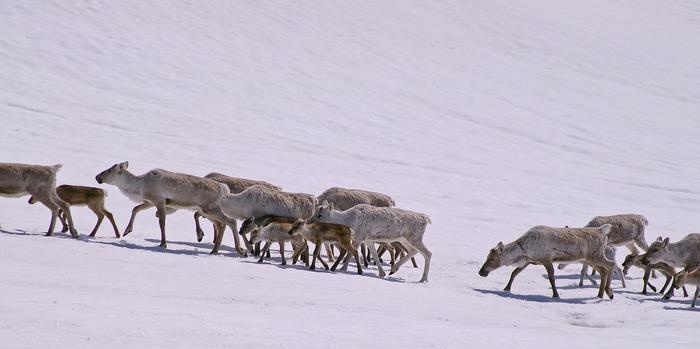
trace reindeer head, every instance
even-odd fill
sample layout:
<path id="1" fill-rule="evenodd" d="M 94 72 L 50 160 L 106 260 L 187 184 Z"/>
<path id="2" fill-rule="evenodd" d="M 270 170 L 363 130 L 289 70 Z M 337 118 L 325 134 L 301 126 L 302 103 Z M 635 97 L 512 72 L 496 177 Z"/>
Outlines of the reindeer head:
<path id="1" fill-rule="evenodd" d="M 479 275 L 483 277 L 487 277 L 490 272 L 502 266 L 503 266 L 503 259 L 504 245 L 501 241 L 495 247 L 491 249 L 489 253 L 485 262 L 479 271 Z"/>
<path id="2" fill-rule="evenodd" d="M 643 266 L 644 265 L 654 264 L 660 262 L 663 257 L 669 252 L 668 243 L 669 245 L 669 239 L 668 237 L 662 240 L 662 237 L 658 237 L 649 247 L 641 262 Z"/>
<path id="3" fill-rule="evenodd" d="M 631 267 L 634 266 L 640 266 L 641 264 L 640 260 L 644 257 L 643 256 L 642 254 L 641 256 L 636 253 L 633 253 L 626 256 L 622 264 L 623 268 L 623 274 L 626 275 Z"/>
<path id="4" fill-rule="evenodd" d="M 314 223 L 320 221 L 322 221 L 334 207 L 333 203 L 329 203 L 328 201 L 324 200 L 321 205 L 318 206 L 315 211 L 313 215 L 308 219 L 308 223 Z"/>
<path id="5" fill-rule="evenodd" d="M 300 219 L 293 223 L 289 231 L 289 235 L 293 235 L 301 233 L 301 230 L 305 223 L 305 220 L 301 219 Z"/>
<path id="6" fill-rule="evenodd" d="M 255 228 L 254 222 L 254 218 L 253 217 L 249 217 L 244 220 L 241 224 L 241 226 L 239 230 L 239 234 L 242 235 L 248 234 L 250 232 Z"/>
<path id="7" fill-rule="evenodd" d="M 262 227 L 258 225 L 254 225 L 256 226 L 251 230 L 250 234 L 250 238 L 251 244 L 255 244 L 260 242 L 263 240 Z"/>
<path id="8" fill-rule="evenodd" d="M 111 184 L 114 180 L 120 176 L 127 170 L 128 166 L 128 162 L 122 162 L 114 165 L 108 169 L 98 174 L 95 178 L 97 182 L 101 184 L 106 183 Z"/>
<path id="9" fill-rule="evenodd" d="M 683 270 L 678 273 L 674 275 L 672 286 L 674 289 L 678 289 L 684 285 L 689 274 L 687 270 Z"/>

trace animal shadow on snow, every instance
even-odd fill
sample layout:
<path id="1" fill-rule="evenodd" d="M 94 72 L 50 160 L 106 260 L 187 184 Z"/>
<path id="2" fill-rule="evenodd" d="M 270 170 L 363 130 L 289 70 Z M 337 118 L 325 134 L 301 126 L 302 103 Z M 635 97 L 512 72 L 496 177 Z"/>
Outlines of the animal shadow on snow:
<path id="1" fill-rule="evenodd" d="M 139 250 L 160 253 L 164 253 L 182 255 L 197 255 L 210 254 L 207 252 L 192 250 L 177 250 L 170 248 L 162 248 L 157 245 L 149 246 L 145 246 L 129 242 L 123 239 L 115 240 L 111 237 L 112 241 L 102 241 L 101 238 L 93 237 L 89 237 L 86 239 L 78 239 L 78 241 L 95 244 L 106 245 L 122 248 L 133 250 Z M 160 244 L 160 239 L 156 241 Z M 146 241 L 153 240 L 151 239 L 147 239 Z M 171 243 L 169 240 L 169 247 Z"/>
<path id="2" fill-rule="evenodd" d="M 500 296 L 504 298 L 509 298 L 518 300 L 542 303 L 555 303 L 578 304 L 585 304 L 595 302 L 603 302 L 596 297 L 578 298 L 564 298 L 567 296 L 563 294 L 563 298 L 552 298 L 551 296 L 539 295 L 526 295 L 520 294 L 499 290 L 490 290 L 473 288 L 474 291 L 484 294 L 490 294 Z"/>
<path id="3" fill-rule="evenodd" d="M 254 257 L 251 259 L 244 260 L 241 262 L 245 263 L 263 265 L 270 265 L 282 269 L 293 269 L 310 272 L 320 273 L 341 274 L 345 274 L 365 277 L 378 278 L 378 271 L 368 270 L 368 268 L 363 267 L 363 275 L 357 275 L 355 266 L 351 263 L 348 267 L 348 271 L 341 271 L 338 267 L 338 270 L 334 271 L 327 270 L 317 262 L 316 270 L 312 270 L 307 266 L 305 266 L 303 262 L 295 264 L 295 265 L 288 261 L 286 265 L 281 265 L 281 258 L 273 256 L 272 258 L 266 258 L 262 263 L 258 263 L 257 261 L 259 257 Z M 384 278 L 385 281 L 405 283 L 405 279 L 387 275 Z M 332 263 L 328 264 L 332 266 Z"/>
<path id="4" fill-rule="evenodd" d="M 32 236 L 45 237 L 47 232 L 41 232 L 29 231 L 18 229 L 14 231 L 5 230 L 0 228 L 0 233 L 11 235 L 24 236 Z M 60 232 L 54 232 L 52 236 L 48 236 L 47 238 L 64 238 L 73 239 L 69 233 L 64 233 Z"/>
<path id="5" fill-rule="evenodd" d="M 214 247 L 213 243 L 203 242 L 172 241 L 170 239 L 168 242 L 168 246 L 173 245 L 179 245 L 197 248 L 205 250 L 210 250 Z M 233 247 L 226 246 L 222 244 L 219 250 L 220 252 L 219 254 L 224 251 L 233 253 L 229 256 L 234 257 L 240 257 Z M 148 238 L 150 239 L 145 239 L 145 241 L 156 244 L 160 244 L 160 239 L 154 239 Z M 199 251 L 203 254 L 204 252 Z"/>

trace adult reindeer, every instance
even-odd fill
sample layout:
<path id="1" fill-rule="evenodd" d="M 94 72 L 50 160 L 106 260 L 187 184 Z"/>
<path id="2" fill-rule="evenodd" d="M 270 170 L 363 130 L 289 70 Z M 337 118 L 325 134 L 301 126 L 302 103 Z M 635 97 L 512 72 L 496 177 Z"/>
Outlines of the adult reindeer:
<path id="1" fill-rule="evenodd" d="M 158 169 L 151 170 L 145 174 L 137 176 L 128 171 L 128 161 L 114 165 L 96 176 L 96 181 L 117 186 L 123 194 L 133 201 L 141 203 L 132 210 L 131 218 L 123 235 L 125 236 L 132 231 L 135 217 L 139 211 L 152 207 L 156 207 L 161 233 L 161 247 L 166 248 L 167 244 L 165 230 L 165 225 L 167 209 L 193 209 L 198 211 L 206 218 L 214 222 L 217 236 L 222 233 L 226 225 L 236 225 L 235 221 L 227 217 L 221 210 L 221 201 L 224 196 L 230 194 L 227 186 L 212 180 L 200 177 Z M 217 245 L 211 253 L 217 253 Z"/>
<path id="2" fill-rule="evenodd" d="M 50 209 L 52 214 L 49 228 L 46 235 L 51 236 L 54 230 L 56 221 L 60 211 L 65 215 L 70 231 L 72 237 L 77 238 L 78 234 L 74 226 L 72 217 L 68 204 L 60 199 L 56 191 L 56 177 L 57 171 L 63 166 L 59 164 L 51 166 L 34 165 L 11 163 L 0 163 L 0 196 L 5 197 L 21 197 L 26 195 L 30 195 Z"/>

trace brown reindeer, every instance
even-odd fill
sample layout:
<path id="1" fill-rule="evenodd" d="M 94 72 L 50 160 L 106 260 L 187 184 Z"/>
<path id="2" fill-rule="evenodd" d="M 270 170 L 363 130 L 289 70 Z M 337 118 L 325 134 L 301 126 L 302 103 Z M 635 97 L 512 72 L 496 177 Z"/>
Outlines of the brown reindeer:
<path id="1" fill-rule="evenodd" d="M 104 218 L 106 216 L 112 225 L 116 237 L 120 239 L 120 233 L 118 229 L 113 216 L 111 212 L 106 209 L 104 204 L 107 193 L 103 189 L 92 187 L 68 185 L 59 185 L 56 189 L 59 198 L 71 206 L 86 206 L 96 214 L 98 218 L 95 226 L 90 234 L 91 237 L 94 237 Z M 61 211 L 58 216 L 63 226 L 62 232 L 66 232 L 70 229 L 65 218 L 65 212 Z M 38 200 L 35 196 L 31 196 L 28 202 L 30 204 L 35 204 Z"/>
<path id="2" fill-rule="evenodd" d="M 315 248 L 313 253 L 313 257 L 310 269 L 314 271 L 316 259 L 319 259 L 320 247 L 326 242 L 336 242 L 341 248 L 340 255 L 330 270 L 335 271 L 338 265 L 343 259 L 346 253 L 350 253 L 355 259 L 357 266 L 357 273 L 361 275 L 362 271 L 357 251 L 352 244 L 352 231 L 346 226 L 338 224 L 324 223 L 314 223 L 306 224 L 304 219 L 300 219 L 295 222 L 289 231 L 290 235 L 303 237 L 304 240 L 311 242 L 315 244 Z"/>

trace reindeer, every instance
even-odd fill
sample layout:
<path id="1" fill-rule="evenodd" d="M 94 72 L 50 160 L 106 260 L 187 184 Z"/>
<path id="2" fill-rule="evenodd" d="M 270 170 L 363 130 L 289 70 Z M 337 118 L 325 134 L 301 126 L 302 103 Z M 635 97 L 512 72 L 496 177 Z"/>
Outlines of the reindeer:
<path id="1" fill-rule="evenodd" d="M 676 272 L 674 268 L 667 264 L 662 262 L 645 266 L 642 265 L 642 260 L 645 255 L 639 255 L 632 253 L 625 257 L 625 259 L 622 264 L 623 268 L 623 274 L 627 274 L 628 270 L 633 266 L 644 269 L 643 284 L 644 284 L 642 294 L 647 294 L 647 285 L 654 293 L 658 290 L 650 283 L 649 278 L 652 270 L 659 270 L 667 278 L 663 286 L 659 292 L 663 294 L 671 282 Z M 683 286 L 684 296 L 688 296 L 687 290 Z"/>
<path id="2" fill-rule="evenodd" d="M 120 233 L 118 229 L 113 216 L 111 212 L 106 209 L 104 204 L 107 193 L 103 189 L 91 187 L 68 185 L 61 185 L 56 188 L 58 197 L 71 206 L 86 206 L 95 213 L 98 219 L 95 226 L 89 236 L 94 237 L 104 218 L 106 216 L 112 225 L 116 238 L 120 238 Z M 65 219 L 65 214 L 62 210 L 58 217 L 63 225 L 62 233 L 68 231 L 69 227 Z M 35 204 L 38 200 L 35 196 L 31 196 L 27 203 L 31 204 Z"/>
<path id="3" fill-rule="evenodd" d="M 330 269 L 331 271 L 335 271 L 339 263 L 347 253 L 351 254 L 355 259 L 357 266 L 357 274 L 361 275 L 362 271 L 358 255 L 357 250 L 353 249 L 352 240 L 352 231 L 346 226 L 337 224 L 325 223 L 307 223 L 302 219 L 296 221 L 288 232 L 289 235 L 300 236 L 305 240 L 315 244 L 315 248 L 313 254 L 313 260 L 309 269 L 314 270 L 316 259 L 319 258 L 320 246 L 325 242 L 331 241 L 339 244 L 342 249 L 338 258 Z"/>
<path id="4" fill-rule="evenodd" d="M 645 237 L 645 228 L 648 224 L 647 220 L 644 216 L 636 214 L 619 214 L 621 215 L 603 216 L 597 216 L 590 220 L 586 227 L 599 227 L 606 224 L 611 224 L 611 229 L 608 238 L 608 246 L 615 247 L 625 245 L 632 253 L 639 254 L 638 246 L 645 251 L 648 247 Z M 583 288 L 583 277 L 587 275 L 588 266 L 584 264 L 581 271 L 581 281 L 578 286 Z M 620 273 L 624 287 L 624 277 Z M 564 265 L 559 265 L 559 269 L 563 269 Z M 588 278 L 595 284 L 592 278 Z M 620 267 L 616 267 L 618 271 Z"/>
<path id="5" fill-rule="evenodd" d="M 318 198 L 319 203 L 325 201 L 333 204 L 336 210 L 344 211 L 359 204 L 366 204 L 378 207 L 395 207 L 395 201 L 388 195 L 382 193 L 357 189 L 352 189 L 337 187 L 333 187 L 324 191 Z M 393 264 L 395 259 L 408 252 L 406 248 L 402 246 L 400 242 L 394 242 L 391 244 L 380 243 L 380 247 L 378 251 L 378 255 L 380 259 L 384 252 L 389 252 Z M 368 256 L 365 250 L 365 245 L 361 243 L 361 251 L 365 266 L 368 266 Z M 332 261 L 332 250 L 325 246 L 330 259 L 328 260 Z M 413 256 L 410 260 L 415 268 L 417 264 Z M 375 260 L 375 264 L 381 262 Z M 347 254 L 346 258 L 351 257 Z"/>
<path id="6" fill-rule="evenodd" d="M 45 236 L 52 236 L 59 211 L 64 213 L 70 233 L 73 238 L 78 238 L 78 234 L 74 226 L 68 203 L 60 199 L 56 191 L 56 177 L 57 171 L 63 166 L 59 164 L 51 166 L 34 165 L 11 163 L 0 163 L 0 197 L 21 197 L 26 195 L 30 195 L 50 209 L 52 214 L 48 231 Z"/>
<path id="7" fill-rule="evenodd" d="M 214 222 L 217 234 L 222 236 L 226 225 L 235 226 L 235 220 L 228 218 L 221 209 L 221 202 L 223 197 L 229 194 L 228 186 L 209 179 L 158 169 L 151 170 L 145 174 L 137 176 L 128 171 L 128 161 L 114 165 L 96 176 L 96 181 L 117 186 L 123 194 L 133 201 L 140 202 L 132 211 L 129 223 L 124 231 L 124 237 L 132 231 L 135 217 L 139 211 L 156 206 L 161 234 L 161 240 L 160 247 L 167 248 L 165 226 L 167 209 L 190 209 L 197 210 L 206 218 Z M 210 252 L 215 255 L 218 251 L 219 244 Z M 245 255 L 240 249 L 239 254 Z"/>
<path id="8" fill-rule="evenodd" d="M 229 191 L 233 194 L 237 194 L 254 185 L 262 186 L 274 190 L 283 190 L 279 187 L 264 181 L 233 177 L 215 172 L 211 172 L 203 177 L 225 184 L 229 187 Z M 199 220 L 200 215 L 199 212 L 195 212 L 194 217 L 197 236 L 197 240 L 201 242 L 204 236 L 204 233 L 201 227 Z M 234 241 L 239 247 L 238 238 L 235 234 L 235 228 L 232 228 L 234 233 Z M 249 243 L 244 234 L 243 239 L 247 247 L 249 247 Z"/>
<path id="9" fill-rule="evenodd" d="M 697 286 L 696 288 L 691 305 L 691 309 L 695 307 L 697 299 L 700 293 L 700 268 L 696 268 L 690 271 L 686 269 L 681 271 L 673 277 L 673 282 L 672 289 L 677 289 L 683 286 L 685 292 L 685 287 L 682 285 L 688 284 Z"/>
<path id="10" fill-rule="evenodd" d="M 649 247 L 646 253 L 642 259 L 642 265 L 647 266 L 659 263 L 665 263 L 674 268 L 684 268 L 687 270 L 692 270 L 700 266 L 700 234 L 697 233 L 693 234 L 689 234 L 679 241 L 672 243 L 669 242 L 669 238 L 662 239 L 662 237 L 658 237 Z M 669 300 L 674 294 L 674 289 L 672 288 L 662 297 Z"/>
<path id="11" fill-rule="evenodd" d="M 380 261 L 373 243 L 378 242 L 390 242 L 399 241 L 410 251 L 391 267 L 390 275 L 396 273 L 401 266 L 419 252 L 423 255 L 425 262 L 423 275 L 419 282 L 427 282 L 432 253 L 427 249 L 422 240 L 427 225 L 431 223 L 430 218 L 425 214 L 389 207 L 376 207 L 365 204 L 357 205 L 345 211 L 335 210 L 333 204 L 324 201 L 316 210 L 306 223 L 330 223 L 343 225 L 352 229 L 353 249 L 357 249 L 362 242 L 369 242 L 367 246 L 375 260 Z M 377 263 L 380 279 L 386 275 L 380 263 Z"/>
<path id="12" fill-rule="evenodd" d="M 309 217 L 313 212 L 314 208 L 317 203 L 316 197 L 310 194 L 298 193 L 289 193 L 271 189 L 258 185 L 254 185 L 237 194 L 228 194 L 223 197 L 221 201 L 221 208 L 225 215 L 233 220 L 269 216 L 287 217 L 296 219 Z M 221 235 L 215 241 L 215 249 L 217 249 L 221 242 Z"/>
<path id="13" fill-rule="evenodd" d="M 570 262 L 583 261 L 597 269 L 601 274 L 601 280 L 598 297 L 602 299 L 605 291 L 612 300 L 613 294 L 610 284 L 611 276 L 616 262 L 605 257 L 605 249 L 607 242 L 607 235 L 610 231 L 611 225 L 605 225 L 597 228 L 556 228 L 544 226 L 537 226 L 530 229 L 515 241 L 505 245 L 501 242 L 491 249 L 485 262 L 479 272 L 480 276 L 487 277 L 491 271 L 503 266 L 515 265 L 516 269 L 512 273 L 508 283 L 504 290 L 510 291 L 514 278 L 530 264 L 539 264 L 545 266 L 553 292 L 553 298 L 560 298 L 555 284 L 553 262 Z"/>
<path id="14" fill-rule="evenodd" d="M 261 226 L 256 226 L 251 232 L 251 243 L 257 243 L 267 241 L 261 251 L 259 260 L 256 262 L 262 263 L 265 255 L 268 251 L 272 242 L 277 242 L 279 245 L 281 260 L 281 265 L 286 265 L 285 250 L 285 242 L 290 240 L 295 250 L 300 249 L 305 249 L 306 244 L 300 236 L 294 236 L 288 233 L 292 227 L 292 224 L 288 223 L 283 223 L 273 222 L 263 227 Z"/>

